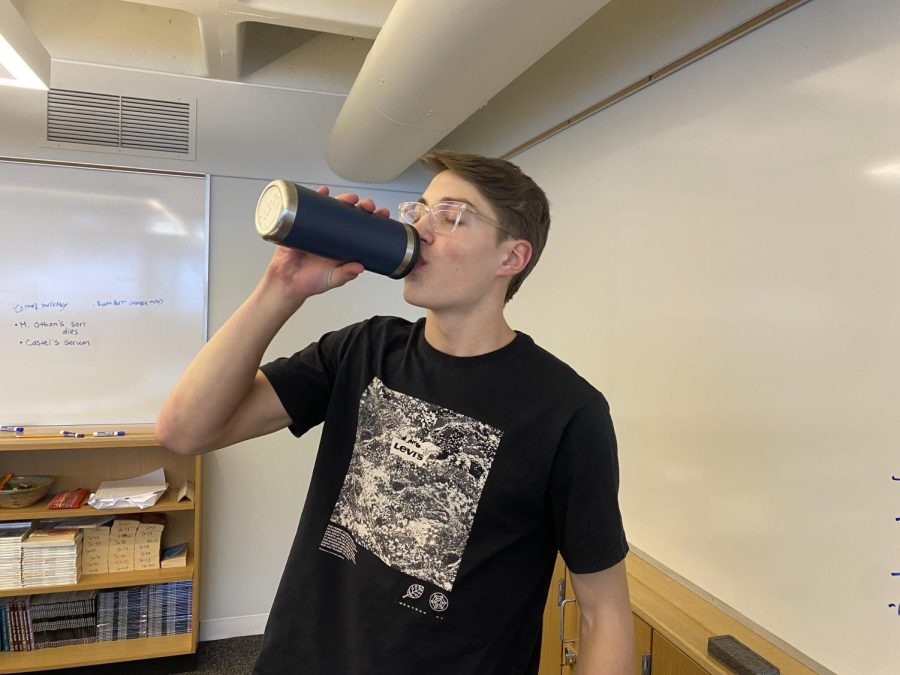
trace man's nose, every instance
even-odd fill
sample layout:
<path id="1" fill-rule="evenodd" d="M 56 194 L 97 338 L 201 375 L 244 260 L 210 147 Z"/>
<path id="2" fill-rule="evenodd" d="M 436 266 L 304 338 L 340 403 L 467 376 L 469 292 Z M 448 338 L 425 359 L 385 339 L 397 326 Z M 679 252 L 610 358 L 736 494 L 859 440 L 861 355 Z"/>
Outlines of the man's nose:
<path id="1" fill-rule="evenodd" d="M 425 243 L 430 245 L 433 241 L 434 236 L 434 232 L 427 217 L 421 219 L 411 226 L 417 231 L 421 242 Z"/>

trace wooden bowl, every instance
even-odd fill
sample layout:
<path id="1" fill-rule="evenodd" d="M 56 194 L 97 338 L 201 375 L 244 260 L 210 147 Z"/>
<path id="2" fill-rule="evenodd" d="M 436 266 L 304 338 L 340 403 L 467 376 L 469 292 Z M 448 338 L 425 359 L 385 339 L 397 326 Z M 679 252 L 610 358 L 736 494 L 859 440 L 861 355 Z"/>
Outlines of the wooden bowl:
<path id="1" fill-rule="evenodd" d="M 14 476 L 0 493 L 0 508 L 22 508 L 32 505 L 47 494 L 54 481 L 54 477 L 48 476 Z"/>

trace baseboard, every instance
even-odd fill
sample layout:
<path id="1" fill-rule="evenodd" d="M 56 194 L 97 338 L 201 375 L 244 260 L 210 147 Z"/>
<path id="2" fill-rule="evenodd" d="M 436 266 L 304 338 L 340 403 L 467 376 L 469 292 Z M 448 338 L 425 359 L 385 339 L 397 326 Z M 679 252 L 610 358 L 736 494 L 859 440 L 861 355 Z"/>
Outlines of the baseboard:
<path id="1" fill-rule="evenodd" d="M 201 620 L 199 631 L 199 638 L 201 642 L 253 635 L 259 635 L 263 633 L 268 617 L 268 613 L 262 614 L 223 618 L 221 619 Z"/>

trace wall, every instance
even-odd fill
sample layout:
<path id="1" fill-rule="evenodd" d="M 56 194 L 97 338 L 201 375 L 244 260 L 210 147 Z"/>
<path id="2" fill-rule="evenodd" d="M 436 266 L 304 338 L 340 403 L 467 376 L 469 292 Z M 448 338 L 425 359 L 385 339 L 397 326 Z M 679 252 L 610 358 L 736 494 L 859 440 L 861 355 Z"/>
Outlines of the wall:
<path id="1" fill-rule="evenodd" d="M 490 155 L 500 155 L 624 88 L 776 4 L 773 0 L 612 0 L 581 26 L 444 139 L 441 144 L 454 149 Z"/>
<path id="2" fill-rule="evenodd" d="M 900 90 L 890 76 L 900 65 L 900 6 L 889 0 L 856 3 L 816 0 L 514 158 L 548 191 L 554 222 L 545 256 L 509 309 L 510 319 L 593 381 L 609 397 L 620 443 L 622 513 L 631 544 L 817 662 L 816 672 L 893 674 L 897 661 L 898 583 L 897 466 L 900 353 L 900 237 L 898 231 Z"/>

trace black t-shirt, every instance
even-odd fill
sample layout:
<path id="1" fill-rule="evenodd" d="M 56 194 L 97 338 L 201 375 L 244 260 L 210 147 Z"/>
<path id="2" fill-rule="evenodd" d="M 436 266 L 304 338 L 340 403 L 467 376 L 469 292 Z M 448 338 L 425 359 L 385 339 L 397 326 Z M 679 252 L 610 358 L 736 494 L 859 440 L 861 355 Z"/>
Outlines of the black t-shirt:
<path id="1" fill-rule="evenodd" d="M 455 357 L 435 350 L 423 337 L 424 319 L 414 324 L 398 318 L 376 317 L 332 333 L 298 353 L 261 367 L 292 419 L 291 431 L 297 436 L 324 421 L 320 445 L 303 513 L 269 618 L 255 673 L 442 675 L 532 674 L 538 670 L 543 610 L 557 550 L 576 574 L 600 571 L 620 562 L 628 551 L 617 501 L 618 469 L 615 435 L 604 396 L 571 369 L 520 332 L 506 347 L 477 357 Z"/>

